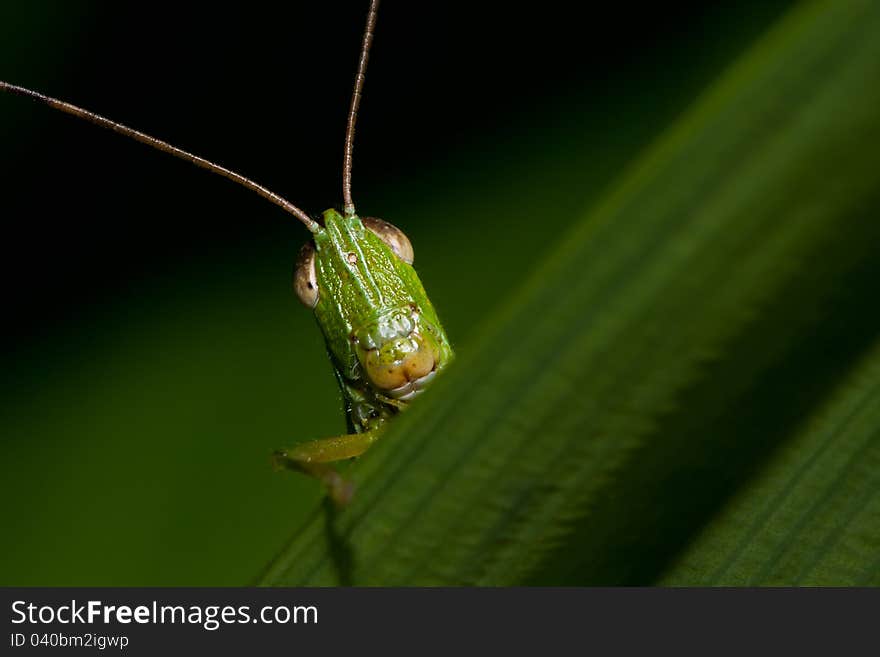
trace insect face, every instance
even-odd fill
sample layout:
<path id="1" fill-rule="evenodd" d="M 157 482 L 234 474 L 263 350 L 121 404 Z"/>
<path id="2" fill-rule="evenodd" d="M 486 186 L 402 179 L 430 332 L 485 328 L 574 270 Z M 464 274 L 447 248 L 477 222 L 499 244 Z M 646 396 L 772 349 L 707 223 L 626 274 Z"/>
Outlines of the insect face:
<path id="1" fill-rule="evenodd" d="M 323 229 L 315 233 L 313 241 L 303 249 L 295 276 L 295 290 L 305 305 L 313 307 L 329 349 L 339 370 L 348 381 L 370 387 L 377 393 L 405 401 L 418 392 L 432 378 L 440 362 L 445 362 L 441 340 L 442 330 L 418 277 L 411 265 L 412 247 L 404 234 L 392 225 L 377 219 L 363 221 L 355 215 L 342 216 L 332 209 L 324 213 Z"/>

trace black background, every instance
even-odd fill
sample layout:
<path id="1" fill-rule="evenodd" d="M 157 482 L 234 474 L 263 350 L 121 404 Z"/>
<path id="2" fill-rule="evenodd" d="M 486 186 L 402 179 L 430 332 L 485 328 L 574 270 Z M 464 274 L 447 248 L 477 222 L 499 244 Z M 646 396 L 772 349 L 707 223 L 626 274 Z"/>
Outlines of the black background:
<path id="1" fill-rule="evenodd" d="M 4 36 L 14 55 L 0 64 L 0 78 L 65 99 L 155 135 L 253 177 L 312 213 L 341 204 L 340 175 L 344 126 L 367 2 L 210 5 L 206 6 L 111 3 L 3 8 Z M 565 107 L 567 96 L 589 88 L 599 105 L 622 89 L 660 88 L 700 69 L 694 57 L 706 57 L 741 38 L 742 27 L 770 22 L 788 2 L 720 5 L 698 2 L 631 4 L 459 2 L 428 3 L 388 1 L 382 4 L 359 124 L 355 154 L 354 195 L 369 204 L 371 190 L 394 185 L 411 171 L 448 159 L 475 139 L 503 133 L 513 121 L 528 126 L 531 117 L 545 117 L 547 107 Z M 273 208 L 235 186 L 135 144 L 19 98 L 0 98 L 5 118 L 0 134 L 7 155 L 2 159 L 4 238 L 2 274 L 6 282 L 7 332 L 16 340 L 70 318 L 132 280 L 160 273 L 196 253 L 250 240 L 290 240 L 291 262 L 304 233 Z"/>

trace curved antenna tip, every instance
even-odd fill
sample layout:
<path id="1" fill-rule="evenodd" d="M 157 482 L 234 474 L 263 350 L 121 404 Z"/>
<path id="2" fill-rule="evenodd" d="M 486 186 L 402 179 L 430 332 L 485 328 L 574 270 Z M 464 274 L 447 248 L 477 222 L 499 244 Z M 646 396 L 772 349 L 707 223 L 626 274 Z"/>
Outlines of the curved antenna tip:
<path id="1" fill-rule="evenodd" d="M 92 123 L 100 127 L 108 129 L 158 150 L 164 152 L 228 179 L 256 193 L 263 198 L 280 207 L 297 218 L 313 233 L 321 232 L 322 226 L 302 210 L 266 187 L 236 172 L 211 161 L 174 146 L 169 143 L 67 102 L 48 96 L 36 91 L 0 80 L 0 90 L 41 102 L 52 108 Z"/>

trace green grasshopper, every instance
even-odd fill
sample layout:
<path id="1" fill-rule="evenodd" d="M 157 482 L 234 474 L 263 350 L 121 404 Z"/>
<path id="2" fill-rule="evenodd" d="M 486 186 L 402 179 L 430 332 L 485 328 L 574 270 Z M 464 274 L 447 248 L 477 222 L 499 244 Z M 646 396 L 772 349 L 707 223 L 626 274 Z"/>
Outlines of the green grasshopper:
<path id="1" fill-rule="evenodd" d="M 343 396 L 349 434 L 306 442 L 274 452 L 273 463 L 277 469 L 290 469 L 311 475 L 324 483 L 332 500 L 341 505 L 351 500 L 353 488 L 330 464 L 362 455 L 380 436 L 387 421 L 404 409 L 453 358 L 452 348 L 420 280 L 412 266 L 413 250 L 407 235 L 391 224 L 373 217 L 358 217 L 351 195 L 352 154 L 356 120 L 377 16 L 378 0 L 371 0 L 361 47 L 358 68 L 347 121 L 343 165 L 343 213 L 328 208 L 319 221 L 269 189 L 233 171 L 153 137 L 76 106 L 29 89 L 0 81 L 0 90 L 24 96 L 144 143 L 243 185 L 298 218 L 313 236 L 301 249 L 294 273 L 294 289 L 301 303 L 313 310 L 324 339 Z"/>

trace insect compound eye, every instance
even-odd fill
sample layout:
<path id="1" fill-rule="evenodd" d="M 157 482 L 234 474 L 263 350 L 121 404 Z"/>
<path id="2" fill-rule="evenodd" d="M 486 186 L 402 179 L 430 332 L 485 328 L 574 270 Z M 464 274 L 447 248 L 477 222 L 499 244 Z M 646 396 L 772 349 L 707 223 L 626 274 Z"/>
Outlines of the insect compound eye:
<path id="1" fill-rule="evenodd" d="M 307 308 L 312 309 L 318 304 L 319 293 L 316 276 L 315 257 L 315 248 L 313 242 L 309 240 L 301 249 L 295 267 L 293 284 L 295 292 L 299 299 Z"/>
<path id="2" fill-rule="evenodd" d="M 365 227 L 376 235 L 391 248 L 391 249 L 400 259 L 408 264 L 413 264 L 414 256 L 413 248 L 410 241 L 404 233 L 397 227 L 383 220 L 373 217 L 363 217 L 361 220 Z"/>

